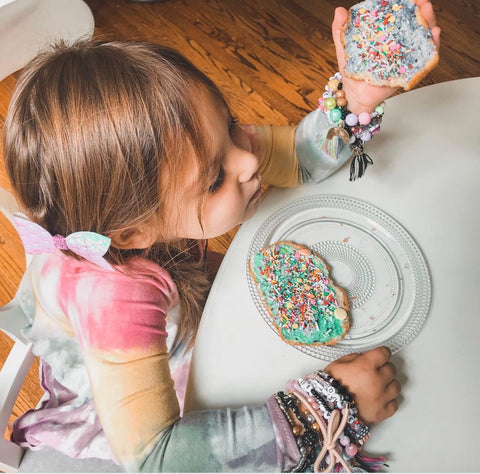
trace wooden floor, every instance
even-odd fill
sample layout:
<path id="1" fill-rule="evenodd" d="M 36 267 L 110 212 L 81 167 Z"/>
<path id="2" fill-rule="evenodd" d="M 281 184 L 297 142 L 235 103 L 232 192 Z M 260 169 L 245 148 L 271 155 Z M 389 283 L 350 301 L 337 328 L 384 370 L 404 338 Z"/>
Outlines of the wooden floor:
<path id="1" fill-rule="evenodd" d="M 176 48 L 215 81 L 224 93 L 235 115 L 244 123 L 271 124 L 279 125 L 296 124 L 306 114 L 314 109 L 327 79 L 337 69 L 330 28 L 335 6 L 350 6 L 353 2 L 320 0 L 167 0 L 153 4 L 144 4 L 118 0 L 86 0 L 94 15 L 96 25 L 95 36 L 105 39 L 129 39 L 153 41 Z M 418 87 L 480 75 L 480 3 L 476 0 L 435 0 L 434 5 L 438 23 L 442 29 L 442 41 L 439 65 Z M 23 270 L 22 251 L 14 232 L 0 214 L 0 307 L 13 297 Z M 38 384 L 37 368 L 33 368 L 13 413 L 12 419 L 37 403 L 41 394 Z M 17 77 L 15 73 L 0 82 L 0 127 L 4 122 L 8 104 Z M 235 230 L 211 242 L 211 249 L 223 252 L 227 249 Z M 0 361 L 4 361 L 10 347 L 10 341 L 0 334 Z M 9 189 L 0 151 L 0 186 Z"/>

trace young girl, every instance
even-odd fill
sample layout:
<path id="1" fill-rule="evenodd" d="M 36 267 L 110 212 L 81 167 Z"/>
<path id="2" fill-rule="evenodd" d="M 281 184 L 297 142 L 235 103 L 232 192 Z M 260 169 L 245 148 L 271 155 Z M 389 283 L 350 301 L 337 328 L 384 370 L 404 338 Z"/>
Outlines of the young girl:
<path id="1" fill-rule="evenodd" d="M 314 155 L 300 151 L 320 132 L 311 125 L 329 127 L 319 110 L 310 116 L 295 139 L 293 128 L 243 127 L 237 123 L 217 87 L 180 54 L 158 45 L 128 42 L 86 42 L 42 54 L 25 69 L 13 95 L 4 131 L 4 153 L 9 176 L 25 212 L 15 220 L 27 251 L 39 254 L 27 271 L 35 298 L 31 326 L 26 331 L 41 359 L 41 382 L 46 394 L 37 410 L 30 410 L 14 424 L 13 440 L 27 447 L 53 446 L 71 456 L 113 459 L 128 471 L 257 471 L 302 470 L 312 468 L 322 447 L 316 467 L 367 467 L 357 451 L 367 437 L 367 427 L 394 414 L 400 389 L 387 348 L 346 356 L 330 364 L 324 372 L 309 375 L 257 406 L 181 414 L 192 344 L 209 286 L 204 240 L 218 236 L 252 216 L 258 207 L 262 181 L 274 185 L 294 185 L 310 178 L 322 179 L 342 165 L 351 153 L 347 146 L 340 146 L 334 157 L 317 147 Z M 395 91 L 344 79 L 343 87 L 351 112 L 371 111 Z M 345 9 L 337 9 L 333 29 L 341 71 L 344 63 L 338 34 L 346 18 Z M 431 4 L 423 2 L 422 9 L 438 41 Z M 348 461 L 347 465 L 327 430 L 337 431 Z M 329 420 L 319 418 L 320 408 Z"/>

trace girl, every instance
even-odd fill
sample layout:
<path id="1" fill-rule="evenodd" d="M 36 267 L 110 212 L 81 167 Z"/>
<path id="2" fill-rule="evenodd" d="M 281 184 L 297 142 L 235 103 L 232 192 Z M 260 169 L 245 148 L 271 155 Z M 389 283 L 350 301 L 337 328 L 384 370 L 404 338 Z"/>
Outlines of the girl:
<path id="1" fill-rule="evenodd" d="M 27 251 L 41 254 L 27 270 L 35 297 L 31 326 L 26 331 L 42 361 L 40 378 L 46 393 L 39 408 L 26 413 L 14 425 L 13 440 L 29 447 L 52 446 L 72 456 L 113 459 L 128 471 L 254 471 L 303 470 L 313 466 L 322 447 L 316 467 L 366 467 L 365 459 L 354 455 L 367 436 L 366 424 L 377 423 L 396 412 L 399 387 L 387 348 L 346 356 L 330 364 L 324 373 L 313 374 L 257 406 L 182 414 L 182 408 L 191 349 L 209 285 L 204 240 L 224 233 L 253 215 L 259 204 L 262 179 L 272 185 L 294 185 L 309 178 L 322 179 L 343 164 L 351 152 L 341 146 L 334 157 L 316 147 L 314 153 L 301 152 L 319 131 L 311 127 L 328 127 L 319 110 L 307 117 L 295 139 L 294 130 L 239 126 L 216 86 L 179 53 L 153 44 L 124 42 L 85 42 L 40 55 L 24 70 L 12 99 L 4 131 L 4 153 L 9 176 L 26 215 L 17 217 L 17 226 Z M 370 111 L 395 91 L 344 79 L 343 87 L 351 112 Z M 347 15 L 345 9 L 337 9 L 333 30 L 341 71 L 344 61 L 338 35 Z M 345 463 L 327 429 L 341 434 L 349 464 Z M 433 29 L 434 18 L 430 3 L 422 3 L 423 12 Z M 320 404 L 330 422 L 319 417 Z M 432 29 L 438 44 L 439 31 Z"/>

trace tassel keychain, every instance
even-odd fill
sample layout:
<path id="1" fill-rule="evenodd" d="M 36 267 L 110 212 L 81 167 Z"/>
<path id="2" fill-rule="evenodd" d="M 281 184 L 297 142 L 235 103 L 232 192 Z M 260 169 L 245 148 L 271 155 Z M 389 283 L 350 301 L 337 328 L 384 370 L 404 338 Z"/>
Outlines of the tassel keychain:
<path id="1" fill-rule="evenodd" d="M 354 181 L 358 178 L 360 178 L 364 175 L 368 165 L 373 165 L 373 160 L 369 155 L 364 152 L 363 143 L 357 141 L 351 145 L 352 152 L 352 160 L 350 166 L 350 181 Z"/>

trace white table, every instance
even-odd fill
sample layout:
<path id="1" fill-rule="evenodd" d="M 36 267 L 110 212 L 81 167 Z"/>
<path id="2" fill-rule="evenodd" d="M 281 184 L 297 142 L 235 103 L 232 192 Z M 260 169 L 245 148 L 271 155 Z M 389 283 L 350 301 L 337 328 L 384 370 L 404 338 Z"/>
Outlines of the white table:
<path id="1" fill-rule="evenodd" d="M 284 388 L 285 381 L 323 367 L 325 363 L 284 343 L 265 323 L 250 296 L 245 269 L 248 250 L 254 233 L 267 217 L 293 200 L 315 194 L 338 194 L 363 200 L 385 211 L 406 228 L 422 250 L 430 269 L 433 293 L 430 313 L 421 331 L 413 341 L 393 356 L 403 387 L 400 408 L 396 415 L 373 429 L 373 435 L 366 445 L 368 453 L 387 455 L 391 472 L 447 472 L 480 470 L 480 383 L 479 379 L 480 347 L 480 250 L 479 204 L 480 200 L 480 78 L 471 78 L 422 88 L 388 99 L 382 132 L 367 147 L 375 163 L 359 181 L 349 183 L 347 166 L 320 184 L 292 189 L 272 189 L 264 199 L 259 212 L 239 230 L 226 255 L 210 293 L 197 337 L 189 389 L 190 409 L 231 407 L 264 401 L 271 394 Z"/>

